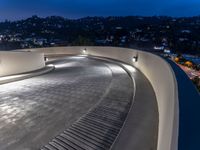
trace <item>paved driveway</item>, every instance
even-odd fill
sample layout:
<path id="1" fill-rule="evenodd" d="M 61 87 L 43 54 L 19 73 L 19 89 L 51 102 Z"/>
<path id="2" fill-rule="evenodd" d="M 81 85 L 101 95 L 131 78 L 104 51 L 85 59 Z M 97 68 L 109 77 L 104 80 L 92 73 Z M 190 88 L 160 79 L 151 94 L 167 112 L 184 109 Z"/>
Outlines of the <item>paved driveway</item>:
<path id="1" fill-rule="evenodd" d="M 69 58 L 58 60 L 53 62 L 56 68 L 53 72 L 40 76 L 16 82 L 0 85 L 0 150 L 27 150 L 38 149 L 54 137 L 59 134 L 86 113 L 106 95 L 109 90 L 110 86 L 115 87 L 115 92 L 119 92 L 122 85 L 122 90 L 126 90 L 126 86 L 115 81 L 116 87 L 113 83 L 113 70 L 110 68 L 108 63 L 102 63 L 101 61 L 80 57 L 69 57 Z M 117 72 L 117 67 L 112 64 L 112 68 Z M 126 74 L 126 71 L 120 71 L 119 74 Z M 130 80 L 127 74 L 126 75 L 128 84 Z M 128 91 L 130 95 L 132 91 Z M 111 94 L 111 96 L 115 96 L 115 94 Z"/>

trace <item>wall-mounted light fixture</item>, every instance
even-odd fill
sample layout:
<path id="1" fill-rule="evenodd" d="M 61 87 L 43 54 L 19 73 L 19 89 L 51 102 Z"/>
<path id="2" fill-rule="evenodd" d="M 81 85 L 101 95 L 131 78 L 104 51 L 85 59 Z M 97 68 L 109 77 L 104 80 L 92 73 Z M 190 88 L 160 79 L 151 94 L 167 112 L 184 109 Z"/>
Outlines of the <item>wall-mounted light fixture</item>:
<path id="1" fill-rule="evenodd" d="M 44 61 L 47 62 L 49 59 L 46 57 L 44 57 Z"/>
<path id="2" fill-rule="evenodd" d="M 82 52 L 85 56 L 87 52 L 87 51 L 86 47 L 85 49 L 82 50 Z"/>
<path id="3" fill-rule="evenodd" d="M 132 60 L 133 62 L 137 62 L 138 60 L 138 54 L 135 55 L 137 56 L 133 56 Z"/>

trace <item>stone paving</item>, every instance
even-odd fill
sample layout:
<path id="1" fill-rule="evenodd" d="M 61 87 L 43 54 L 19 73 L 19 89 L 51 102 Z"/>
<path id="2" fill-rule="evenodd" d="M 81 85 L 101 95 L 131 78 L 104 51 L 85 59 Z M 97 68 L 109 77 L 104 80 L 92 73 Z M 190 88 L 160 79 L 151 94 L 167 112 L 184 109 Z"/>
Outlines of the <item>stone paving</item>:
<path id="1" fill-rule="evenodd" d="M 68 128 L 65 129 L 62 133 L 58 135 L 46 145 L 41 148 L 41 150 L 109 150 L 119 133 L 123 125 L 129 111 L 131 104 L 133 100 L 133 85 L 131 79 L 125 71 L 125 70 L 118 66 L 111 63 L 107 64 L 112 71 L 112 81 L 107 90 L 102 97 L 98 104 L 94 106 L 91 110 L 74 123 Z"/>
<path id="2" fill-rule="evenodd" d="M 72 57 L 63 60 L 55 62 L 56 70 L 48 74 L 24 80 L 16 82 L 0 85 L 0 150 L 21 150 L 38 149 L 41 145 L 46 144 L 49 140 L 69 126 L 84 114 L 99 101 L 111 83 L 112 79 L 112 72 L 107 66 L 101 62 L 87 59 L 87 58 Z"/>
<path id="3" fill-rule="evenodd" d="M 109 64 L 102 63 L 101 61 L 94 60 L 83 57 L 71 57 L 59 60 L 53 62 L 56 67 L 56 69 L 50 73 L 40 76 L 6 84 L 0 86 L 0 150 L 26 150 L 39 149 L 43 145 L 72 125 L 76 121 L 85 114 L 103 98 L 113 82 L 113 76 L 112 71 L 109 67 Z M 120 92 L 120 88 L 123 84 L 119 85 L 115 80 L 116 85 L 111 86 L 116 87 L 115 92 Z M 116 95 L 111 93 L 111 97 Z M 125 71 L 120 73 L 125 73 Z"/>

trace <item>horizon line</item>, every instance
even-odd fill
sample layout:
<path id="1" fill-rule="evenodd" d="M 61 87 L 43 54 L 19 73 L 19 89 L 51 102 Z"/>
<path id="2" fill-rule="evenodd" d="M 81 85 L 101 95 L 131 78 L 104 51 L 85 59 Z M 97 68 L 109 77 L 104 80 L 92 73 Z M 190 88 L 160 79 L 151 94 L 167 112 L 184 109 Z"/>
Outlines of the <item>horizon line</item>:
<path id="1" fill-rule="evenodd" d="M 12 22 L 26 20 L 35 16 L 39 18 L 46 19 L 44 18 L 53 17 L 59 17 L 70 20 L 77 20 L 91 17 L 92 18 L 99 17 L 97 18 L 102 18 L 117 17 L 141 17 L 145 18 L 146 16 L 146 18 L 151 17 L 167 17 L 175 19 L 184 18 L 189 18 L 200 17 L 200 13 L 199 15 L 189 16 L 178 16 L 162 15 L 148 15 L 150 16 L 144 15 L 123 15 L 119 16 L 121 15 L 117 16 L 118 15 L 114 16 L 116 15 L 104 16 L 100 16 L 96 15 L 92 16 L 91 14 L 91 16 L 75 17 L 67 17 L 60 15 L 54 15 L 46 16 L 36 15 L 32 15 L 28 17 L 25 17 L 13 19 L 0 19 L 0 23 L 8 21 L 8 22 Z"/>

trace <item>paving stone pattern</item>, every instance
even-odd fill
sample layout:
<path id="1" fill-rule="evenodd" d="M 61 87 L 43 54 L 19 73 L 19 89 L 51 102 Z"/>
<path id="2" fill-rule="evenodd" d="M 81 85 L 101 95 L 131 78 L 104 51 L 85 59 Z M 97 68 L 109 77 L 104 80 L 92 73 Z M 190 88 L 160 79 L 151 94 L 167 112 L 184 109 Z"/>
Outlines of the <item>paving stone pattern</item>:
<path id="1" fill-rule="evenodd" d="M 116 137 L 122 125 L 128 111 L 132 98 L 132 85 L 129 77 L 123 69 L 116 65 L 82 57 L 68 57 L 70 58 L 61 59 L 53 62 L 56 68 L 53 72 L 40 76 L 16 82 L 0 85 L 0 150 L 33 150 L 42 148 L 47 149 L 109 149 L 109 148 Z"/>
<path id="2" fill-rule="evenodd" d="M 131 80 L 123 69 L 118 66 L 109 64 L 111 70 L 113 75 L 112 82 L 109 89 L 105 94 L 100 102 L 90 111 L 73 124 L 70 128 L 68 128 L 63 132 L 57 136 L 45 146 L 40 149 L 42 150 L 108 150 L 111 146 L 119 133 L 119 132 L 122 127 L 125 120 L 131 104 L 133 97 L 132 93 L 133 89 Z"/>

